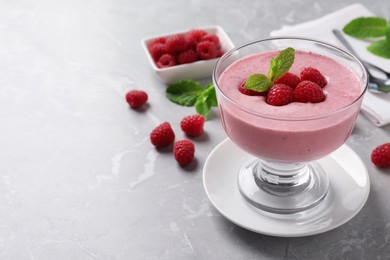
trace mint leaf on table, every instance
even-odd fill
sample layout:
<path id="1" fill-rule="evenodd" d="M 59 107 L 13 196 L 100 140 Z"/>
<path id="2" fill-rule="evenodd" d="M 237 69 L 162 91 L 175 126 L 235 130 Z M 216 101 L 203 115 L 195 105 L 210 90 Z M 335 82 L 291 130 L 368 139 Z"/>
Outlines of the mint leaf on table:
<path id="1" fill-rule="evenodd" d="M 367 48 L 367 50 L 376 55 L 381 57 L 390 59 L 390 22 L 383 18 L 379 17 L 360 17 L 351 21 L 343 27 L 343 32 L 353 37 L 360 39 L 371 39 L 371 43 Z M 376 41 L 372 41 L 373 37 Z"/>
<path id="2" fill-rule="evenodd" d="M 376 41 L 370 44 L 367 48 L 370 52 L 376 55 L 381 57 L 390 59 L 390 42 L 385 39 L 383 40 Z"/>
<path id="3" fill-rule="evenodd" d="M 168 99 L 177 104 L 184 106 L 195 106 L 197 113 L 203 115 L 208 120 L 208 115 L 211 108 L 218 105 L 217 100 L 215 89 L 213 84 L 209 83 L 204 89 L 199 82 L 192 80 L 181 80 L 175 83 L 170 84 L 166 90 L 166 95 Z"/>
<path id="4" fill-rule="evenodd" d="M 379 17 L 360 17 L 351 21 L 343 28 L 343 32 L 347 34 L 356 38 L 364 39 L 369 38 L 375 38 L 385 36 L 385 32 L 387 24 L 387 23 L 386 19 Z"/>
<path id="5" fill-rule="evenodd" d="M 201 95 L 206 96 L 208 101 L 212 107 L 214 107 L 218 106 L 218 104 L 216 94 L 215 88 L 213 84 L 211 83 L 209 83 L 205 88 Z"/>
<path id="6" fill-rule="evenodd" d="M 203 89 L 199 82 L 191 80 L 181 80 L 173 84 L 170 84 L 166 90 L 166 95 L 168 99 L 177 104 L 184 106 L 193 106 L 195 103 L 198 97 L 203 90 Z"/>
<path id="7" fill-rule="evenodd" d="M 283 50 L 275 57 L 271 59 L 270 68 L 268 74 L 269 79 L 273 82 L 277 80 L 283 76 L 291 67 L 294 61 L 295 57 L 295 51 L 293 48 L 289 47 L 289 48 Z"/>
<path id="8" fill-rule="evenodd" d="M 211 108 L 218 105 L 216 95 L 215 89 L 213 85 L 214 84 L 210 84 L 206 86 L 204 91 L 199 95 L 195 103 L 195 108 L 197 112 L 197 113 L 202 115 L 207 119 L 208 119 L 208 115 Z"/>
<path id="9" fill-rule="evenodd" d="M 390 26 L 386 28 L 385 37 L 387 41 L 387 42 L 390 46 Z"/>

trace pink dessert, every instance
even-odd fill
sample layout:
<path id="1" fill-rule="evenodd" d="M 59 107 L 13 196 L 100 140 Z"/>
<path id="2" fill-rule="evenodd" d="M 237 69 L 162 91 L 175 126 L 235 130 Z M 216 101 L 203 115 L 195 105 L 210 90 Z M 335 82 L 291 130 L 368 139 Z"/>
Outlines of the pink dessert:
<path id="1" fill-rule="evenodd" d="M 326 78 L 328 83 L 323 89 L 327 95 L 325 101 L 318 103 L 302 103 L 294 102 L 284 106 L 272 106 L 266 103 L 264 96 L 248 96 L 239 92 L 238 87 L 250 74 L 261 73 L 267 75 L 271 58 L 277 55 L 277 52 L 270 52 L 248 56 L 235 62 L 226 69 L 218 80 L 218 86 L 227 99 L 219 97 L 221 117 L 225 129 L 230 138 L 245 151 L 264 159 L 281 162 L 304 162 L 320 158 L 328 154 L 344 144 L 351 132 L 358 113 L 361 100 L 359 98 L 364 91 L 364 87 L 359 79 L 351 70 L 331 58 L 310 52 L 296 51 L 294 64 L 289 71 L 298 75 L 305 67 L 313 67 L 319 70 Z"/>

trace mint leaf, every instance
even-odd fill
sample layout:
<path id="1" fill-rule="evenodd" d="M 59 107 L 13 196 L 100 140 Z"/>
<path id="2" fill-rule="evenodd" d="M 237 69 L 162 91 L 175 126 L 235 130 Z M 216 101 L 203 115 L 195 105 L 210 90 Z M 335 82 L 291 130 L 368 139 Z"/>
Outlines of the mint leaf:
<path id="1" fill-rule="evenodd" d="M 195 103 L 199 95 L 203 90 L 199 82 L 191 80 L 181 80 L 177 82 L 168 86 L 166 90 L 166 95 L 168 99 L 177 104 L 184 106 L 193 106 Z"/>
<path id="2" fill-rule="evenodd" d="M 270 64 L 270 68 L 268 72 L 268 77 L 263 74 L 253 74 L 248 77 L 245 83 L 245 89 L 247 89 L 259 92 L 264 92 L 268 90 L 273 84 L 273 82 L 282 77 L 291 67 L 294 61 L 295 55 L 295 50 L 290 47 L 279 52 L 277 56 L 272 58 Z"/>
<path id="3" fill-rule="evenodd" d="M 385 36 L 387 37 L 385 37 L 389 45 L 390 45 L 390 27 L 389 25 L 386 29 Z"/>
<path id="4" fill-rule="evenodd" d="M 215 107 L 219 105 L 218 104 L 216 94 L 215 88 L 213 84 L 211 83 L 209 83 L 205 88 L 205 89 L 201 95 L 205 95 L 209 101 L 211 105 L 211 106 Z"/>
<path id="5" fill-rule="evenodd" d="M 197 97 L 195 104 L 195 108 L 197 113 L 203 115 L 208 120 L 208 116 L 210 109 L 211 111 L 211 107 L 219 105 L 217 103 L 217 101 L 216 94 L 214 86 L 210 82 L 210 84 L 206 86 L 205 90 Z"/>
<path id="6" fill-rule="evenodd" d="M 360 17 L 355 19 L 350 22 L 343 28 L 343 32 L 347 34 L 356 38 L 364 39 L 365 38 L 372 38 L 381 37 L 385 35 L 385 31 L 386 29 L 387 23 L 386 19 L 379 17 Z"/>
<path id="7" fill-rule="evenodd" d="M 388 40 L 379 40 L 381 41 L 377 41 L 370 44 L 367 48 L 370 52 L 376 55 L 380 56 L 384 58 L 389 58 L 390 60 L 390 44 Z"/>
<path id="8" fill-rule="evenodd" d="M 214 87 L 212 83 L 210 83 L 203 89 L 199 82 L 191 80 L 181 80 L 173 84 L 169 85 L 166 91 L 166 96 L 173 102 L 180 105 L 185 106 L 195 106 L 197 113 L 203 115 L 208 120 L 208 115 L 211 108 L 218 105 L 217 101 L 216 92 Z"/>
<path id="9" fill-rule="evenodd" d="M 200 100 L 195 103 L 195 108 L 197 113 L 203 115 L 207 121 L 208 118 L 208 114 L 211 108 L 209 102 L 204 102 Z"/>
<path id="10" fill-rule="evenodd" d="M 293 48 L 289 47 L 289 48 L 282 50 L 276 57 L 272 58 L 270 64 L 270 68 L 268 74 L 269 79 L 273 82 L 277 80 L 283 76 L 291 67 L 294 61 L 295 55 L 295 51 Z"/>
<path id="11" fill-rule="evenodd" d="M 251 74 L 247 79 L 244 87 L 247 89 L 253 90 L 259 92 L 264 92 L 268 90 L 272 85 L 272 81 L 268 79 L 266 75 L 262 74 Z"/>

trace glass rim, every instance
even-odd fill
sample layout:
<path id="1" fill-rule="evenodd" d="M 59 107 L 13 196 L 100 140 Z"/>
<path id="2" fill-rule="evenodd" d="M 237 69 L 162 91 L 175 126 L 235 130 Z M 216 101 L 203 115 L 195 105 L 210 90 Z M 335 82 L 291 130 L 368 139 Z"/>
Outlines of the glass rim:
<path id="1" fill-rule="evenodd" d="M 320 119 L 329 117 L 337 114 L 351 107 L 362 99 L 368 87 L 368 77 L 367 72 L 365 68 L 362 64 L 359 59 L 347 51 L 335 45 L 328 42 L 307 37 L 285 36 L 280 36 L 278 37 L 271 37 L 254 40 L 250 41 L 232 49 L 227 52 L 221 57 L 218 60 L 214 67 L 212 74 L 212 79 L 214 86 L 218 88 L 219 91 L 222 96 L 236 107 L 241 110 L 248 113 L 258 117 L 261 117 L 266 119 L 290 121 L 303 121 Z M 274 116 L 267 114 L 263 114 L 255 111 L 243 105 L 238 103 L 229 97 L 222 91 L 217 82 L 216 77 L 217 69 L 223 61 L 224 61 L 233 53 L 241 49 L 246 47 L 257 43 L 273 41 L 274 40 L 298 40 L 302 41 L 315 43 L 326 46 L 326 47 L 342 53 L 349 57 L 358 64 L 363 73 L 362 77 L 365 82 L 365 85 L 360 95 L 354 100 L 348 104 L 336 110 L 322 114 L 313 116 L 286 117 Z"/>

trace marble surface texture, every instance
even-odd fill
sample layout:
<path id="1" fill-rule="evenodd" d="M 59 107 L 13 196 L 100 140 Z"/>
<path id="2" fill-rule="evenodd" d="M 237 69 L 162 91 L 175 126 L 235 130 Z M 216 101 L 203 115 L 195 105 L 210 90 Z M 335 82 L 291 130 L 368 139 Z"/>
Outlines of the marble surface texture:
<path id="1" fill-rule="evenodd" d="M 347 143 L 364 161 L 371 179 L 371 191 L 367 203 L 358 215 L 337 229 L 315 236 L 296 238 L 280 238 L 253 233 L 234 225 L 219 213 L 208 200 L 202 185 L 202 167 L 211 150 L 226 137 L 216 108 L 205 126 L 205 134 L 196 141 L 196 162 L 185 170 L 177 165 L 170 151 L 156 151 L 149 142 L 149 132 L 158 124 L 168 120 L 173 126 L 177 140 L 185 138 L 179 127 L 180 119 L 195 112 L 192 107 L 179 107 L 165 98 L 165 85 L 155 77 L 141 48 L 141 39 L 153 35 L 190 28 L 212 25 L 221 25 L 236 45 L 261 37 L 267 37 L 272 30 L 313 19 L 353 3 L 349 0 L 310 1 L 306 0 L 279 1 L 221 0 L 214 1 L 198 0 L 147 1 L 131 0 L 39 0 L 35 1 L 19 0 L 11 1 L 1 0 L 0 8 L 0 259 L 22 260 L 61 259 L 83 260 L 109 259 L 317 259 L 390 259 L 390 171 L 376 169 L 369 160 L 372 147 L 390 141 L 390 125 L 378 129 L 360 115 L 353 132 Z M 149 93 L 148 107 L 140 111 L 131 110 L 124 100 L 125 93 L 132 88 L 141 88 Z M 377 15 L 389 18 L 390 8 L 386 0 L 366 0 L 361 2 Z"/>

